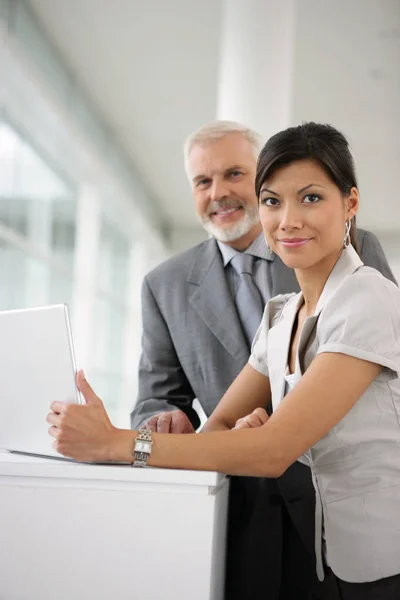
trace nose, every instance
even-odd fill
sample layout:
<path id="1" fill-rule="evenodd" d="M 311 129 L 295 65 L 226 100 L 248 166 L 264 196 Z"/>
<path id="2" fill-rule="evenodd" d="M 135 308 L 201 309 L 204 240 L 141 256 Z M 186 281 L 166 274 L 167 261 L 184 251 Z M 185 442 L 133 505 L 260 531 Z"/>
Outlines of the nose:
<path id="1" fill-rule="evenodd" d="M 227 196 L 230 194 L 228 185 L 224 180 L 220 180 L 215 178 L 210 188 L 210 200 L 215 201 Z"/>
<path id="2" fill-rule="evenodd" d="M 281 213 L 280 229 L 287 231 L 295 229 L 301 229 L 303 226 L 301 212 L 301 208 L 297 202 L 291 203 L 287 202 L 285 205 Z"/>

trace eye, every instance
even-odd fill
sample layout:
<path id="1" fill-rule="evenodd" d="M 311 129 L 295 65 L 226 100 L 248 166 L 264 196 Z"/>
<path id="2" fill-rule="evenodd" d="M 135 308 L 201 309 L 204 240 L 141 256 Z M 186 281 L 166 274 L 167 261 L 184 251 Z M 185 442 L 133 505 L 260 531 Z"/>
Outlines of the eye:
<path id="1" fill-rule="evenodd" d="M 242 172 L 238 170 L 234 170 L 229 173 L 229 177 L 235 179 L 241 176 L 242 174 Z"/>
<path id="2" fill-rule="evenodd" d="M 318 202 L 322 199 L 321 198 L 319 195 L 315 194 L 308 194 L 303 198 L 303 202 L 307 204 L 313 204 Z"/>
<path id="3" fill-rule="evenodd" d="M 211 180 L 212 179 L 207 178 L 202 179 L 197 182 L 197 187 L 201 187 L 203 188 L 210 184 Z"/>
<path id="4" fill-rule="evenodd" d="M 280 205 L 280 200 L 276 199 L 278 198 L 268 197 L 266 197 L 261 199 L 261 204 L 272 207 L 275 207 Z"/>

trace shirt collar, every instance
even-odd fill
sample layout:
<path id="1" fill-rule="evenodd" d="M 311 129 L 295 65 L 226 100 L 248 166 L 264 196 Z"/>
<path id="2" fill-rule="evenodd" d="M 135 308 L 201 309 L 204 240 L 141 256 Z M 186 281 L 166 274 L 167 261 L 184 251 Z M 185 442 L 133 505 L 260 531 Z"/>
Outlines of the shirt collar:
<path id="1" fill-rule="evenodd" d="M 273 260 L 274 256 L 272 251 L 269 248 L 266 243 L 263 233 L 261 232 L 256 238 L 244 252 L 253 256 L 266 260 Z M 224 267 L 226 267 L 235 255 L 242 253 L 237 250 L 217 240 L 217 243 L 221 253 L 223 261 Z"/>
<path id="2" fill-rule="evenodd" d="M 348 276 L 353 274 L 360 267 L 364 264 L 351 244 L 343 250 L 339 258 L 335 264 L 326 282 L 323 290 L 317 304 L 314 317 L 318 316 L 327 303 L 337 290 L 342 281 Z M 301 290 L 298 294 L 293 294 L 284 308 L 290 315 L 292 310 L 295 315 L 304 302 Z"/>
<path id="3" fill-rule="evenodd" d="M 342 281 L 346 276 L 351 275 L 360 267 L 364 264 L 351 244 L 347 248 L 343 249 L 341 254 L 334 266 L 328 278 L 317 304 L 315 314 L 319 314 L 328 301 L 334 294 Z"/>

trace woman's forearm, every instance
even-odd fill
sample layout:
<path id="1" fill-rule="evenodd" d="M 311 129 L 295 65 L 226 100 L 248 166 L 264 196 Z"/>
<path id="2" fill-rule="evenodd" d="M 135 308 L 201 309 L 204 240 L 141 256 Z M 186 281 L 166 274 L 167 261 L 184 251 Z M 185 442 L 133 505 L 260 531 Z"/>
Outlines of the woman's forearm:
<path id="1" fill-rule="evenodd" d="M 201 433 L 207 433 L 221 431 L 228 431 L 232 429 L 229 425 L 221 421 L 217 421 L 210 419 L 208 419 L 202 428 L 200 432 Z"/>
<path id="2" fill-rule="evenodd" d="M 281 457 L 271 452 L 271 448 L 267 448 L 267 439 L 266 432 L 263 427 L 252 429 L 228 431 L 206 432 L 202 435 L 153 434 L 153 444 L 151 456 L 148 462 L 150 466 L 166 468 L 215 471 L 233 475 L 238 475 L 268 477 L 277 477 L 281 475 L 285 468 Z M 126 430 L 118 430 L 114 450 L 109 459 L 126 462 L 133 462 L 133 447 L 137 432 Z"/>

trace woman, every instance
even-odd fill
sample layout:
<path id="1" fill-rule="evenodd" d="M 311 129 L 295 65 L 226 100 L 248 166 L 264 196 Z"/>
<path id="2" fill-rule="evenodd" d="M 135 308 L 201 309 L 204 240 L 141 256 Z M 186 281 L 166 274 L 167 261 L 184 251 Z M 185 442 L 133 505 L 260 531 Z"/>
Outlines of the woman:
<path id="1" fill-rule="evenodd" d="M 324 560 L 334 573 L 343 599 L 400 598 L 400 384 L 400 290 L 373 269 L 363 266 L 353 245 L 359 200 L 353 161 L 345 138 L 331 126 L 309 123 L 274 135 L 261 151 L 257 169 L 256 188 L 260 203 L 260 216 L 267 243 L 296 274 L 302 293 L 275 297 L 267 305 L 248 364 L 224 396 L 204 428 L 205 435 L 153 434 L 149 465 L 162 467 L 213 470 L 235 475 L 278 477 L 297 459 L 307 462 L 312 470 L 317 499 L 316 520 L 316 549 L 318 577 L 324 578 Z M 87 406 L 68 405 L 54 401 L 48 419 L 56 450 L 77 460 L 134 462 L 133 452 L 136 445 L 136 463 L 145 463 L 150 447 L 145 441 L 142 448 L 140 438 L 152 437 L 150 432 L 137 432 L 113 428 L 101 403 L 80 372 L 77 384 L 86 398 Z M 272 397 L 274 413 L 268 420 L 264 408 Z"/>

